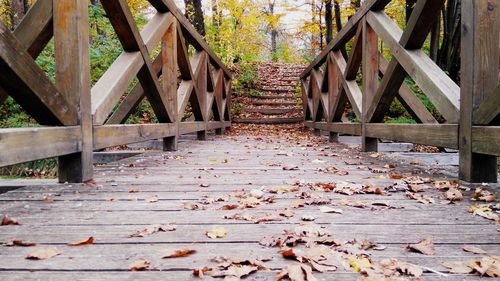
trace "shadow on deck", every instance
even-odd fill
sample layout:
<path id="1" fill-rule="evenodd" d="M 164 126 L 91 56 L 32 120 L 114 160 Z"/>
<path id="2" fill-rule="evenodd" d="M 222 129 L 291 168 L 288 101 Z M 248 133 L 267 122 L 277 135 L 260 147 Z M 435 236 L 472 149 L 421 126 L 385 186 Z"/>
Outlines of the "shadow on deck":
<path id="1" fill-rule="evenodd" d="M 15 239 L 39 244 L 34 247 L 0 247 L 0 280 L 44 279 L 65 280 L 72 279 L 161 280 L 184 280 L 192 278 L 192 269 L 217 266 L 210 257 L 224 256 L 235 260 L 239 257 L 261 259 L 269 270 L 254 272 L 247 280 L 272 280 L 285 265 L 297 262 L 282 257 L 278 247 L 268 247 L 258 244 L 263 238 L 282 234 L 285 229 L 294 232 L 301 225 L 310 230 L 319 227 L 342 245 L 331 246 L 342 252 L 344 262 L 349 268 L 348 255 L 367 255 L 373 265 L 385 258 L 393 258 L 422 266 L 425 280 L 477 280 L 477 275 L 449 275 L 442 263 L 446 261 L 463 261 L 487 255 L 498 256 L 500 251 L 497 227 L 494 222 L 468 212 L 469 207 L 480 202 L 471 201 L 472 190 L 463 190 L 464 199 L 454 204 L 444 202 L 444 192 L 438 190 L 432 183 L 418 183 L 421 178 L 440 179 L 410 164 L 396 163 L 389 154 L 363 154 L 350 147 L 311 139 L 296 140 L 262 137 L 225 137 L 206 142 L 188 140 L 180 143 L 178 152 L 151 152 L 96 167 L 96 185 L 58 184 L 43 183 L 10 190 L 0 195 L 0 214 L 15 218 L 20 225 L 0 226 L 0 242 L 8 243 Z M 432 198 L 435 203 L 423 204 L 406 196 L 408 175 L 426 190 L 419 193 Z M 339 267 L 336 271 L 314 274 L 319 280 L 356 280 L 363 275 Z M 405 250 L 408 244 L 418 242 L 423 239 L 432 239 L 435 245 L 435 255 L 426 255 Z M 142 237 L 127 237 L 132 233 L 155 224 L 174 224 L 177 230 L 156 233 Z M 59 256 L 39 261 L 24 258 L 36 248 L 56 247 L 60 252 Z M 193 255 L 181 258 L 161 259 L 170 251 L 184 248 L 197 250 Z M 129 272 L 128 267 L 141 257 L 150 262 L 149 271 Z M 341 194 L 358 191 L 368 184 L 381 188 L 382 194 Z M 206 232 L 217 226 L 227 229 L 226 237 L 214 239 L 207 237 Z M 328 192 L 321 188 L 310 187 L 308 183 L 336 183 L 337 192 Z M 94 245 L 71 247 L 65 244 L 90 237 L 94 237 Z M 474 245 L 487 251 L 486 255 L 476 255 L 462 249 L 464 245 Z M 359 248 L 364 239 L 381 246 L 379 250 Z M 327 205 L 343 213 L 324 213 L 319 209 Z M 239 213 L 243 219 L 225 219 Z M 290 210 L 291 217 L 282 216 L 285 209 Z M 255 220 L 271 220 L 255 224 Z M 303 219 L 316 219 L 308 223 Z M 294 249 L 303 249 L 303 244 Z"/>

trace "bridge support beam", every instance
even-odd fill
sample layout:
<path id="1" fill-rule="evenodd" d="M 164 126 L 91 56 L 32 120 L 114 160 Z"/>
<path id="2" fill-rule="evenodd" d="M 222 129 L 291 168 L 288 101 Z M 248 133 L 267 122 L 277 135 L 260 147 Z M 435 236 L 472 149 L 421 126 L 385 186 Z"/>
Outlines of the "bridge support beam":
<path id="1" fill-rule="evenodd" d="M 93 175 L 93 131 L 91 111 L 90 76 L 89 45 L 88 14 L 88 1 L 84 0 L 53 0 L 54 31 L 55 54 L 56 70 L 56 85 L 58 89 L 77 110 L 78 125 L 80 126 L 82 134 L 81 147 L 81 152 L 58 157 L 59 166 L 58 176 L 60 182 L 84 182 L 92 179 Z"/>
<path id="2" fill-rule="evenodd" d="M 460 150 L 459 163 L 460 179 L 469 182 L 497 182 L 497 156 L 473 153 L 473 130 L 474 110 L 478 108 L 483 100 L 490 95 L 494 94 L 494 90 L 498 83 L 499 41 L 500 23 L 499 18 L 500 6 L 496 0 L 463 0 L 461 9 L 462 14 L 461 69 L 461 91 L 460 108 L 459 145 Z"/>

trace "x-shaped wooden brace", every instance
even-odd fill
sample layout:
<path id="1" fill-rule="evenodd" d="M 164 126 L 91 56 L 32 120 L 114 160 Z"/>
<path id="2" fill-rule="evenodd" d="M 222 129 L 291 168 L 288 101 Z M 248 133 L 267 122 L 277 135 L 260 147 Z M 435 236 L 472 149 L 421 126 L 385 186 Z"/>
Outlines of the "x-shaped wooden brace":
<path id="1" fill-rule="evenodd" d="M 149 52 L 137 27 L 126 1 L 122 0 L 108 0 L 106 1 L 101 1 L 103 7 L 122 45 L 125 52 L 123 56 L 137 56 L 139 53 L 141 59 L 139 63 L 141 66 L 138 71 L 137 76 L 145 93 L 149 100 L 157 118 L 162 123 L 168 123 L 173 121 L 173 114 L 168 110 L 168 101 L 157 78 L 157 73 L 153 68 L 152 63 L 149 56 Z M 115 106 L 112 102 L 106 101 L 106 97 L 99 97 L 99 91 L 95 91 L 96 85 L 92 90 L 92 96 L 97 102 L 93 102 L 94 122 L 100 124 L 104 122 L 109 112 L 109 107 Z M 132 57 L 129 61 L 135 62 Z"/>
<path id="2" fill-rule="evenodd" d="M 30 11 L 25 17 L 20 25 L 13 34 L 0 22 L 0 73 L 0 84 L 6 92 L 14 98 L 40 125 L 77 125 L 77 116 L 76 107 L 70 103 L 64 95 L 60 93 L 38 66 L 34 60 L 43 49 L 52 36 L 52 0 L 41 0 L 36 2 Z"/>

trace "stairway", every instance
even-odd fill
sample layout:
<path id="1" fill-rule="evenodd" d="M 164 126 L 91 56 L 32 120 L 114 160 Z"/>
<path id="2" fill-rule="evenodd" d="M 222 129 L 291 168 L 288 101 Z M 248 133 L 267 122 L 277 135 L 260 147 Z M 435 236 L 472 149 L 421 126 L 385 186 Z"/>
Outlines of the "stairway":
<path id="1" fill-rule="evenodd" d="M 258 66 L 258 82 L 256 87 L 260 94 L 250 97 L 250 103 L 245 104 L 241 115 L 233 119 L 233 123 L 258 124 L 283 124 L 298 123 L 303 121 L 303 117 L 302 100 L 300 94 L 296 94 L 296 86 L 300 75 L 306 66 L 299 64 L 275 63 L 263 63 Z"/>

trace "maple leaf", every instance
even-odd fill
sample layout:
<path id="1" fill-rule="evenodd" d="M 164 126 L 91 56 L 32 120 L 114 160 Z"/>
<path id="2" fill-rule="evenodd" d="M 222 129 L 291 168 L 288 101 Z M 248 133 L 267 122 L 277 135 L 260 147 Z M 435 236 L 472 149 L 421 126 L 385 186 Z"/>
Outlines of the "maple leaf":
<path id="1" fill-rule="evenodd" d="M 143 258 L 141 258 L 137 260 L 130 264 L 128 269 L 131 271 L 143 271 L 149 269 L 151 263 Z"/>
<path id="2" fill-rule="evenodd" d="M 37 260 L 42 260 L 54 257 L 61 254 L 61 251 L 54 247 L 40 247 L 42 248 L 38 248 L 26 256 L 26 259 Z"/>
<path id="3" fill-rule="evenodd" d="M 491 202 L 495 201 L 496 200 L 496 196 L 492 193 L 482 188 L 478 187 L 479 188 L 476 188 L 473 195 L 473 199 L 478 201 Z"/>
<path id="4" fill-rule="evenodd" d="M 430 239 L 424 239 L 415 244 L 409 244 L 407 247 L 408 250 L 421 253 L 425 255 L 435 255 L 435 249 L 433 241 Z"/>
<path id="5" fill-rule="evenodd" d="M 94 242 L 94 238 L 91 236 L 90 235 L 87 239 L 71 242 L 66 244 L 66 245 L 71 246 L 75 246 L 92 245 Z"/>
<path id="6" fill-rule="evenodd" d="M 418 193 L 406 192 L 406 196 L 411 199 L 413 199 L 423 204 L 431 204 L 435 203 L 435 201 L 432 197 Z"/>
<path id="7" fill-rule="evenodd" d="M 197 252 L 193 249 L 188 249 L 186 248 L 184 249 L 175 250 L 169 253 L 162 257 L 163 259 L 172 258 L 184 257 L 189 256 Z"/>
<path id="8" fill-rule="evenodd" d="M 150 203 L 154 203 L 159 201 L 159 199 L 157 195 L 155 195 L 151 197 L 145 199 L 146 202 Z"/>
<path id="9" fill-rule="evenodd" d="M 449 188 L 444 194 L 445 198 L 451 202 L 459 201 L 463 199 L 463 195 L 462 195 L 461 191 L 456 188 Z"/>

